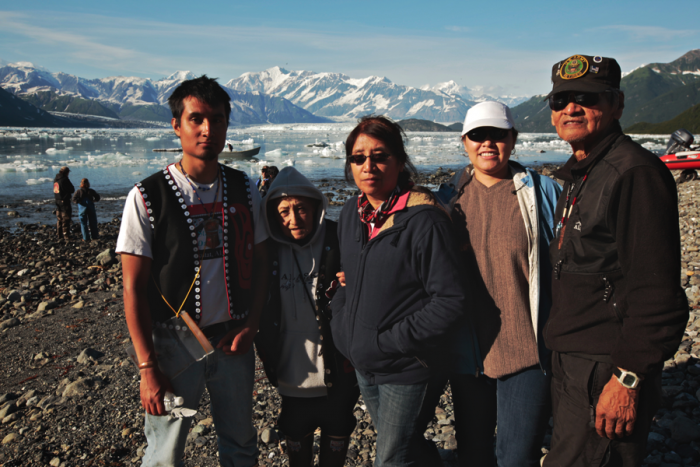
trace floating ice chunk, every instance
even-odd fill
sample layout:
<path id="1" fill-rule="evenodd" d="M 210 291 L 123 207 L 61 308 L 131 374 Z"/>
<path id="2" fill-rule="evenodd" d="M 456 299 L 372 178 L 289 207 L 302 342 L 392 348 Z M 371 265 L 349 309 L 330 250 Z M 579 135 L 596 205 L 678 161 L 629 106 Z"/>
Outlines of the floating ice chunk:
<path id="1" fill-rule="evenodd" d="M 142 173 L 138 171 L 136 171 L 131 173 L 133 174 L 131 175 L 138 176 L 142 175 Z"/>
<path id="2" fill-rule="evenodd" d="M 282 150 L 279 148 L 272 150 L 265 153 L 266 156 L 277 157 L 281 157 L 282 155 Z"/>
<path id="3" fill-rule="evenodd" d="M 35 185 L 39 184 L 52 182 L 52 178 L 41 177 L 43 178 L 35 179 L 27 179 L 26 182 L 29 185 Z"/>
<path id="4" fill-rule="evenodd" d="M 57 150 L 55 149 L 57 148 L 47 148 L 45 152 L 47 154 L 55 154 Z"/>
<path id="5" fill-rule="evenodd" d="M 295 160 L 291 159 L 288 159 L 284 161 L 281 163 L 285 165 L 291 167 L 295 165 Z"/>

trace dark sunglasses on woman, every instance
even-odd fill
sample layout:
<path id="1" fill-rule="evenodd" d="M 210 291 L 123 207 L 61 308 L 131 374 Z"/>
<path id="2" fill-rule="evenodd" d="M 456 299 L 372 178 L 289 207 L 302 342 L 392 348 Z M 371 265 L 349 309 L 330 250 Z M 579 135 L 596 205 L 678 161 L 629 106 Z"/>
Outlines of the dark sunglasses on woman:
<path id="1" fill-rule="evenodd" d="M 490 127 L 480 127 L 472 130 L 466 133 L 467 138 L 474 142 L 483 142 L 488 139 L 490 141 L 500 141 L 506 138 L 510 130 L 509 129 L 505 129 Z"/>
<path id="2" fill-rule="evenodd" d="M 560 111 L 566 108 L 570 102 L 574 102 L 578 105 L 585 107 L 592 107 L 598 103 L 602 93 L 581 92 L 565 91 L 554 94 L 549 97 L 549 105 L 551 110 Z"/>
<path id="3" fill-rule="evenodd" d="M 375 163 L 383 163 L 387 161 L 391 154 L 381 153 L 377 154 L 373 154 L 369 156 L 359 155 L 353 155 L 348 157 L 348 161 L 353 164 L 359 165 L 363 165 L 368 157 Z"/>

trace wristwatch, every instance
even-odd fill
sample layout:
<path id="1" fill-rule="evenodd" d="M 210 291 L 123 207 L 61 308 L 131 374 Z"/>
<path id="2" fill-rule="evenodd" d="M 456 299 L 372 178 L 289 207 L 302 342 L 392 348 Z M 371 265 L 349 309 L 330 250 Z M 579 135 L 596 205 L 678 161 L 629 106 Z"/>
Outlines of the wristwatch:
<path id="1" fill-rule="evenodd" d="M 642 378 L 633 372 L 619 369 L 618 367 L 613 367 L 613 373 L 617 378 L 618 382 L 624 387 L 629 389 L 633 389 L 637 388 Z"/>

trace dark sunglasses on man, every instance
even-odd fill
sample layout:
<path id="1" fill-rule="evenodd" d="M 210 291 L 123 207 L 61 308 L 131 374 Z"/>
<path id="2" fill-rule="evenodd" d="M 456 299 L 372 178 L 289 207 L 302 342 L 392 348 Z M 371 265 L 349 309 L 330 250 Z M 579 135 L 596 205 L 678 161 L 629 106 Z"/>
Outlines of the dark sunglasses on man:
<path id="1" fill-rule="evenodd" d="M 565 109 L 570 102 L 574 102 L 578 105 L 585 107 L 592 107 L 598 103 L 602 93 L 583 92 L 571 91 L 563 91 L 552 95 L 548 98 L 550 109 L 554 111 L 560 111 Z M 613 91 L 607 90 L 606 92 L 611 92 Z"/>
<path id="2" fill-rule="evenodd" d="M 373 154 L 369 156 L 359 155 L 352 155 L 348 157 L 348 161 L 353 164 L 358 165 L 363 165 L 368 157 L 370 158 L 372 162 L 377 163 L 383 163 L 387 161 L 391 154 L 381 153 L 377 154 Z"/>
<path id="3" fill-rule="evenodd" d="M 468 139 L 474 142 L 483 142 L 487 140 L 492 141 L 501 141 L 507 137 L 509 133 L 510 129 L 506 129 L 491 127 L 480 127 L 473 129 L 466 133 Z"/>

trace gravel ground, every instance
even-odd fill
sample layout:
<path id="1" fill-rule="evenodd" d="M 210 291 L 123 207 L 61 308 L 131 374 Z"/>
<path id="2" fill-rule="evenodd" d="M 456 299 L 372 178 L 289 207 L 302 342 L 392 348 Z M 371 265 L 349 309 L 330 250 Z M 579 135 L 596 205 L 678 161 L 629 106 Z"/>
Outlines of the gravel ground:
<path id="1" fill-rule="evenodd" d="M 32 223 L 0 227 L 0 348 L 2 359 L 0 386 L 0 464 L 7 466 L 121 466 L 140 465 L 146 443 L 143 433 L 143 413 L 140 405 L 138 373 L 124 352 L 130 342 L 123 314 L 120 259 L 113 252 L 119 225 L 119 218 L 99 226 L 104 238 L 96 242 L 83 243 L 77 230 L 72 244 L 57 243 L 53 224 Z M 700 392 L 700 252 L 700 214 L 695 194 L 700 194 L 700 181 L 679 185 L 683 262 L 680 277 L 691 304 L 691 315 L 684 339 L 676 356 L 665 364 L 663 379 L 664 407 L 658 413 L 649 438 L 649 453 L 644 465 L 663 466 L 700 465 Z M 254 394 L 254 423 L 259 433 L 260 465 L 287 465 L 286 457 L 281 454 L 275 423 L 281 403 L 275 389 L 269 385 L 258 362 Z M 189 436 L 184 464 L 189 467 L 217 466 L 216 442 L 206 392 Z M 452 400 L 448 388 L 425 435 L 444 449 L 445 465 L 453 464 L 455 444 Z M 374 456 L 375 432 L 361 399 L 354 411 L 358 419 L 346 466 L 370 466 Z M 337 211 L 352 191 L 343 180 L 331 179 L 317 182 L 322 191 L 329 193 Z M 448 172 L 420 176 L 418 183 L 433 185 L 450 177 Z M 543 452 L 551 438 L 547 435 Z"/>

